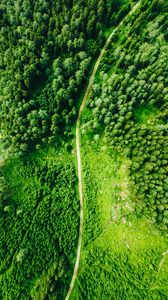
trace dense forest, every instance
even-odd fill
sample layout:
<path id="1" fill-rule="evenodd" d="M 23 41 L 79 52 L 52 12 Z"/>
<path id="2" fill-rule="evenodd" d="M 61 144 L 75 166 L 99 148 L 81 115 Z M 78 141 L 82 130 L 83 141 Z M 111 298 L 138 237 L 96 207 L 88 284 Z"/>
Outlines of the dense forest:
<path id="1" fill-rule="evenodd" d="M 86 79 L 92 60 L 96 58 L 105 40 L 104 33 L 105 28 L 117 23 L 129 10 L 131 5 L 129 1 L 124 1 L 124 5 L 122 11 L 118 12 L 122 1 L 109 0 L 77 1 L 51 1 L 47 0 L 39 1 L 7 1 L 3 0 L 0 5 L 1 23 L 1 83 L 2 94 L 0 119 L 5 145 L 13 152 L 21 154 L 32 148 L 39 148 L 42 143 L 54 143 L 58 144 L 62 135 L 71 136 L 71 131 L 70 127 L 76 118 L 77 112 L 77 98 L 82 87 Z"/>
<path id="2" fill-rule="evenodd" d="M 65 299 L 71 281 L 77 255 L 80 218 L 80 203 L 79 199 L 77 154 L 75 148 L 75 128 L 80 106 L 95 64 L 102 49 L 111 33 L 117 28 L 102 58 L 80 119 L 80 134 L 84 204 L 84 228 L 82 234 L 82 248 L 78 274 L 70 299 L 75 300 L 108 300 L 168 300 L 168 233 L 168 75 L 168 0 L 142 0 L 133 14 L 128 15 L 138 1 L 128 0 L 22 0 L 1 0 L 0 7 L 0 87 L 1 91 L 0 102 L 0 300 L 61 300 Z"/>

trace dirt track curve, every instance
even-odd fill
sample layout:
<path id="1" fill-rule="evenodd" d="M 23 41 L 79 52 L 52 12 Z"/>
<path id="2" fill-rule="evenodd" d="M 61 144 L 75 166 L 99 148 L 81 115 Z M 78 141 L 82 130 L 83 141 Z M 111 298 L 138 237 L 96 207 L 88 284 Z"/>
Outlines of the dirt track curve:
<path id="1" fill-rule="evenodd" d="M 115 33 L 122 25 L 125 19 L 134 13 L 141 3 L 141 0 L 140 0 L 127 15 L 112 32 L 108 38 L 96 62 L 92 73 L 90 77 L 89 83 L 86 90 L 83 100 L 78 113 L 78 116 L 76 124 L 76 153 L 77 157 L 78 173 L 78 185 L 80 200 L 80 219 L 79 236 L 77 254 L 75 265 L 71 282 L 65 300 L 69 300 L 76 279 L 79 266 L 80 259 L 81 253 L 82 240 L 83 226 L 84 213 L 83 210 L 83 198 L 82 177 L 82 166 L 81 162 L 80 143 L 80 133 L 79 129 L 80 123 L 80 117 L 86 101 L 90 92 L 92 85 L 94 81 L 95 77 L 97 71 L 101 60 L 106 50 L 106 49 Z"/>

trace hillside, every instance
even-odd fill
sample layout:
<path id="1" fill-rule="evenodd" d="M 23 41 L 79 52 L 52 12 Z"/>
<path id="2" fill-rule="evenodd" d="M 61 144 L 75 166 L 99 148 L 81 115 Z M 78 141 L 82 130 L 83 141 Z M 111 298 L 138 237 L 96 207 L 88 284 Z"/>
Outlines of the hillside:
<path id="1" fill-rule="evenodd" d="M 164 300 L 168 299 L 168 169 L 168 25 L 168 1 L 144 0 L 138 1 L 124 0 L 60 1 L 2 0 L 0 6 L 1 41 L 0 58 L 1 73 L 0 82 L 1 91 L 0 108 L 0 300 L 28 299 L 37 300 L 43 299 L 101 300 Z"/>

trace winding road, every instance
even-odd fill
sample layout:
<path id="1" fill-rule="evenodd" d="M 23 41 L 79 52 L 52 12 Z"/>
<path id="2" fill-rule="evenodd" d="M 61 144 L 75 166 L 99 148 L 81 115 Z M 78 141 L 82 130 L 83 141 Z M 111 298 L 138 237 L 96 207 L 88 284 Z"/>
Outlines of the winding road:
<path id="1" fill-rule="evenodd" d="M 84 213 L 83 209 L 84 203 L 83 197 L 82 178 L 82 165 L 81 161 L 80 144 L 80 129 L 79 131 L 80 123 L 80 118 L 82 111 L 84 107 L 89 94 L 94 81 L 95 77 L 97 71 L 101 60 L 112 38 L 116 32 L 123 24 L 124 20 L 134 13 L 137 10 L 141 3 L 141 0 L 132 8 L 132 9 L 126 16 L 112 32 L 108 38 L 96 62 L 92 73 L 90 77 L 89 83 L 86 90 L 82 103 L 79 110 L 77 119 L 76 124 L 76 153 L 77 157 L 78 175 L 78 185 L 80 201 L 80 218 L 79 235 L 78 244 L 77 255 L 73 273 L 71 282 L 65 300 L 69 300 L 71 293 L 73 289 L 79 267 L 80 258 L 81 254 L 82 241 L 83 227 Z"/>

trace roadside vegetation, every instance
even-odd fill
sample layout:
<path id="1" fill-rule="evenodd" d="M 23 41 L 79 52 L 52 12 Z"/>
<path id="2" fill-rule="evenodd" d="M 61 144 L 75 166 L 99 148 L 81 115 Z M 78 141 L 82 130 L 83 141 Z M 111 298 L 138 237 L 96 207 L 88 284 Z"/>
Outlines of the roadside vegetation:
<path id="1" fill-rule="evenodd" d="M 85 217 L 84 228 L 82 257 L 77 279 L 76 283 L 71 299 L 110 299 L 142 299 L 168 299 L 167 287 L 168 253 L 167 254 L 168 244 L 166 234 L 161 233 L 153 223 L 151 219 L 143 215 L 139 216 L 136 211 L 137 207 L 133 200 L 134 193 L 131 187 L 130 166 L 130 162 L 126 156 L 115 152 L 108 149 L 107 145 L 102 138 L 96 143 L 87 142 L 88 138 L 83 137 L 82 150 L 83 173 L 85 208 L 84 213 Z"/>
<path id="2" fill-rule="evenodd" d="M 0 6 L 1 43 L 0 56 L 0 67 L 1 71 L 0 86 L 2 93 L 0 101 L 0 300 L 26 299 L 33 300 L 60 300 L 65 299 L 71 281 L 76 259 L 79 234 L 80 211 L 75 144 L 75 124 L 82 97 L 89 81 L 89 76 L 99 54 L 111 32 L 138 1 L 120 0 L 90 0 L 60 1 L 42 0 L 38 1 L 2 0 Z M 168 300 L 168 179 L 168 128 L 167 124 L 168 112 L 168 1 L 156 0 L 142 0 L 140 7 L 133 15 L 126 19 L 114 36 L 103 56 L 90 93 L 80 118 L 80 146 L 82 165 L 82 183 L 84 195 L 84 227 L 82 235 L 82 250 L 80 265 L 70 299 L 75 300 L 143 300 Z"/>
<path id="3" fill-rule="evenodd" d="M 167 74 L 168 70 L 167 63 L 168 56 L 167 35 L 167 3 L 161 4 L 160 5 L 153 1 L 150 8 L 153 13 L 149 14 L 149 7 L 146 11 L 143 4 L 135 22 L 135 16 L 130 17 L 130 20 L 124 24 L 116 34 L 116 42 L 113 41 L 108 50 L 102 59 L 100 68 L 94 83 L 87 106 L 87 113 L 82 126 L 84 132 L 92 137 L 93 142 L 98 141 L 102 136 L 108 145 L 108 148 L 120 154 L 123 153 L 130 162 L 130 182 L 132 193 L 137 215 L 143 214 L 148 217 L 159 226 L 161 230 L 167 230 L 168 221 L 167 182 L 168 166 L 167 168 L 168 148 L 168 135 L 167 120 L 168 112 L 167 83 L 168 85 Z"/>
<path id="4" fill-rule="evenodd" d="M 168 143 L 167 136 L 167 56 L 167 2 L 151 1 L 149 5 L 145 0 L 140 8 L 120 29 L 102 59 L 91 93 L 81 117 L 81 142 L 85 207 L 85 219 L 83 249 L 80 268 L 72 299 L 129 299 L 150 299 L 168 299 L 168 255 L 167 216 L 168 209 L 167 194 L 168 189 L 167 174 Z"/>

